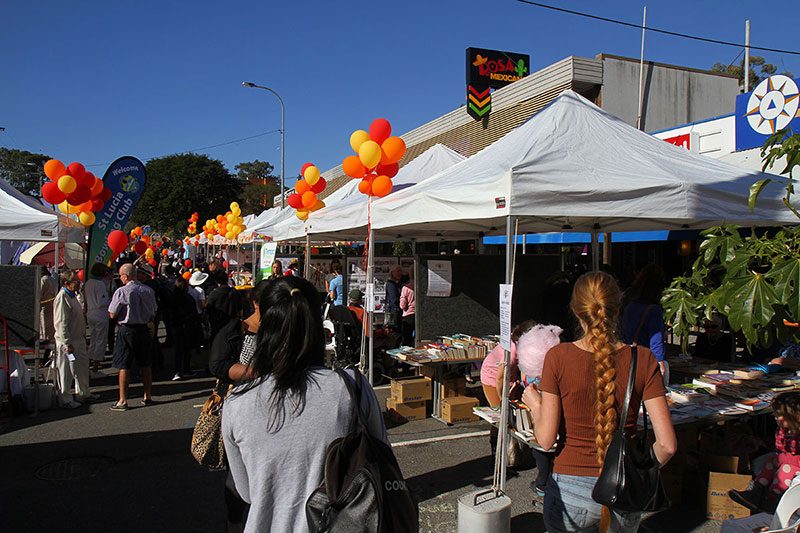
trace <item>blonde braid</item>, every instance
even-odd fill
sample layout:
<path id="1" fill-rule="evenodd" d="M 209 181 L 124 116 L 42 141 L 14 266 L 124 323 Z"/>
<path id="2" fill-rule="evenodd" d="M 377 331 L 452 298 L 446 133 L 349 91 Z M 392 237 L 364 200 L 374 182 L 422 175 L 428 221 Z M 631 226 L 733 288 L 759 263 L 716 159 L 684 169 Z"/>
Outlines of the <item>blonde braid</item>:
<path id="1" fill-rule="evenodd" d="M 582 320 L 587 329 L 583 336 L 592 348 L 596 391 L 594 424 L 597 432 L 596 439 L 598 465 L 602 463 L 606 452 L 618 423 L 618 415 L 615 403 L 615 390 L 616 364 L 615 345 L 618 341 L 616 326 L 621 304 L 621 293 L 613 277 L 600 271 L 583 275 L 576 283 L 573 293 L 571 307 L 576 316 Z"/>

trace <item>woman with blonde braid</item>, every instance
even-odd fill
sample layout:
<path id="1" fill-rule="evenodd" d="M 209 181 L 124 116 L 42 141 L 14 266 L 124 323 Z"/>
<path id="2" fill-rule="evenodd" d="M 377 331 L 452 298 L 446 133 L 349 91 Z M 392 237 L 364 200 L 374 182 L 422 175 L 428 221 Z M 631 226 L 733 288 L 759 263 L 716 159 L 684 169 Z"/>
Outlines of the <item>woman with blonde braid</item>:
<path id="1" fill-rule="evenodd" d="M 621 293 L 612 276 L 602 272 L 593 272 L 580 277 L 574 287 L 570 307 L 580 324 L 582 334 L 577 342 L 560 344 L 547 351 L 540 385 L 529 384 L 523 395 L 523 401 L 532 411 L 536 437 L 540 445 L 547 450 L 559 441 L 552 474 L 546 486 L 543 517 L 549 532 L 596 531 L 601 523 L 603 508 L 590 497 L 607 449 L 618 423 L 618 414 L 622 407 L 632 354 L 631 348 L 619 341 L 618 321 L 621 304 Z M 637 368 L 626 425 L 630 431 L 635 431 L 640 402 L 644 401 L 656 436 L 653 451 L 660 464 L 664 465 L 676 451 L 676 440 L 665 397 L 665 390 L 657 362 L 649 348 L 637 347 Z M 607 530 L 614 532 L 636 532 L 641 518 L 641 512 L 626 513 L 611 511 Z"/>

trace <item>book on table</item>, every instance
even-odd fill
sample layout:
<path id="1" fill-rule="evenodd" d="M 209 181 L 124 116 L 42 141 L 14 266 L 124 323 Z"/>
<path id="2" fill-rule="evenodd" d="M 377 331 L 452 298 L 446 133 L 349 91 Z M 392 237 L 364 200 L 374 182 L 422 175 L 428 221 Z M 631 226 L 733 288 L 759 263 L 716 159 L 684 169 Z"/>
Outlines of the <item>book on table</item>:
<path id="1" fill-rule="evenodd" d="M 762 409 L 769 407 L 769 402 L 762 400 L 758 398 L 748 398 L 735 402 L 735 405 L 740 408 L 744 409 L 748 411 L 754 411 Z"/>

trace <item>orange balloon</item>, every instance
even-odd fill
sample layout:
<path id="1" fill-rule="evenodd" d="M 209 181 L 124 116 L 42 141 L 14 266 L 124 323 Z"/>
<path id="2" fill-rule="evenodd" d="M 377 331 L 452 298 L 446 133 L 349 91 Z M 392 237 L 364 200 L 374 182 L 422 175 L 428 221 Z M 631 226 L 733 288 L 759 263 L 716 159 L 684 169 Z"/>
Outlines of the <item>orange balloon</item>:
<path id="1" fill-rule="evenodd" d="M 360 192 L 366 195 L 370 195 L 371 193 L 372 185 L 371 180 L 365 178 L 359 183 L 358 188 Z"/>
<path id="2" fill-rule="evenodd" d="M 309 209 L 315 205 L 317 201 L 317 195 L 312 191 L 308 191 L 302 195 L 302 200 L 303 206 L 307 209 Z"/>
<path id="3" fill-rule="evenodd" d="M 78 207 L 81 212 L 88 212 L 92 211 L 93 202 L 90 199 L 89 201 L 81 203 Z"/>
<path id="4" fill-rule="evenodd" d="M 325 202 L 319 199 L 318 199 L 314 206 L 312 206 L 309 210 L 310 212 L 314 212 L 325 207 Z"/>
<path id="5" fill-rule="evenodd" d="M 372 168 L 381 162 L 381 147 L 375 142 L 371 140 L 367 140 L 362 143 L 359 149 L 359 158 L 362 164 L 367 168 Z"/>
<path id="6" fill-rule="evenodd" d="M 307 192 L 311 192 L 311 188 L 310 186 L 306 181 L 302 180 L 298 180 L 295 186 L 295 190 L 297 194 L 303 195 Z"/>
<path id="7" fill-rule="evenodd" d="M 143 232 L 143 229 L 140 227 L 138 226 L 134 228 L 133 232 L 135 232 L 137 236 L 141 236 Z"/>
<path id="8" fill-rule="evenodd" d="M 100 179 L 95 177 L 93 185 L 91 187 L 91 192 L 92 196 L 96 196 L 100 194 L 102 192 L 104 185 L 103 186 L 103 181 Z"/>
<path id="9" fill-rule="evenodd" d="M 406 150 L 406 146 L 404 142 L 400 137 L 393 136 L 386 139 L 381 146 L 382 153 L 380 162 L 383 164 L 390 164 L 399 162 L 405 154 Z"/>
<path id="10" fill-rule="evenodd" d="M 358 156 L 352 155 L 344 158 L 342 165 L 344 173 L 348 176 L 355 179 L 362 178 L 366 172 L 366 168 L 361 162 Z"/>
<path id="11" fill-rule="evenodd" d="M 148 244 L 150 244 L 151 239 L 149 235 L 142 235 L 141 238 L 142 241 Z"/>
<path id="12" fill-rule="evenodd" d="M 47 161 L 44 165 L 44 171 L 46 176 L 52 180 L 56 181 L 62 176 L 66 173 L 66 168 L 64 164 L 58 160 L 52 159 Z"/>
<path id="13" fill-rule="evenodd" d="M 183 279 L 188 280 L 191 278 L 191 272 L 187 271 L 182 274 Z"/>
<path id="14" fill-rule="evenodd" d="M 162 249 L 162 255 L 165 256 L 168 254 L 168 250 L 166 249 Z"/>
<path id="15" fill-rule="evenodd" d="M 392 188 L 392 183 L 391 179 L 386 176 L 378 176 L 373 180 L 372 185 L 372 192 L 375 196 L 382 197 L 386 196 L 391 192 Z"/>

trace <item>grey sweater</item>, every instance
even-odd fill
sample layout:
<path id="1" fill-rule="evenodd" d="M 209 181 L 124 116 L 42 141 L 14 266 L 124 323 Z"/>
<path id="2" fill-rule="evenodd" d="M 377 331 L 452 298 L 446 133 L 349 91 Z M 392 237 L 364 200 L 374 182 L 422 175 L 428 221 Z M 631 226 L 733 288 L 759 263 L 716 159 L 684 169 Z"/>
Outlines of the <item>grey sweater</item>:
<path id="1" fill-rule="evenodd" d="M 342 378 L 330 369 L 316 368 L 311 370 L 305 408 L 299 416 L 291 416 L 289 407 L 284 425 L 276 432 L 268 431 L 269 396 L 273 389 L 273 382 L 270 377 L 254 388 L 242 394 L 231 394 L 225 401 L 222 419 L 222 429 L 226 453 L 236 487 L 242 498 L 251 505 L 246 524 L 246 532 L 308 532 L 305 511 L 305 503 L 310 493 L 322 483 L 325 454 L 330 442 L 349 433 L 351 428 L 352 412 L 351 400 Z M 363 413 L 367 414 L 370 433 L 388 443 L 388 438 L 375 392 L 362 380 L 363 392 L 361 401 Z"/>

